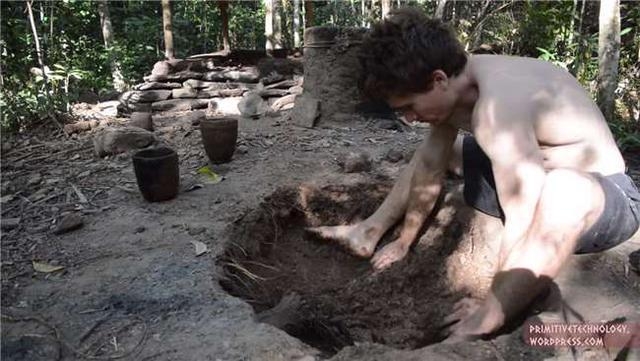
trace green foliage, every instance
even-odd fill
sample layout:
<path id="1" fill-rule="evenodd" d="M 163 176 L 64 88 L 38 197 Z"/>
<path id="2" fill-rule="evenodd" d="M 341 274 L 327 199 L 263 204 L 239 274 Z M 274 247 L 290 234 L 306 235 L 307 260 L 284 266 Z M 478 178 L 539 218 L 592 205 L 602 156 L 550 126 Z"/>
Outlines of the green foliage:
<path id="1" fill-rule="evenodd" d="M 108 2 L 114 41 L 110 49 L 104 49 L 97 2 L 81 0 L 46 1 L 36 0 L 33 4 L 34 16 L 50 79 L 50 104 L 45 97 L 41 74 L 29 70 L 37 66 L 33 35 L 26 14 L 24 1 L 1 1 L 0 60 L 2 87 L 0 102 L 1 125 L 3 130 L 24 128 L 29 122 L 42 118 L 50 107 L 56 111 L 65 111 L 68 103 L 76 100 L 81 92 L 90 90 L 96 93 L 109 92 L 113 86 L 109 59 L 117 58 L 126 83 L 132 85 L 140 82 L 156 61 L 164 59 L 161 5 L 159 1 L 128 0 Z M 490 44 L 505 54 L 537 57 L 550 61 L 571 71 L 586 88 L 591 90 L 598 72 L 597 55 L 599 2 L 587 1 L 581 17 L 582 0 L 574 7 L 574 1 L 490 1 L 485 17 L 481 17 L 486 1 L 448 1 L 444 20 L 451 20 L 467 47 Z M 637 115 L 640 84 L 639 54 L 640 44 L 640 7 L 631 1 L 623 0 L 621 5 L 622 25 L 622 43 L 620 61 L 620 83 L 618 91 L 618 118 L 611 120 L 613 130 L 623 147 L 637 146 L 639 129 Z M 222 46 L 220 9 L 217 1 L 205 0 L 172 1 L 174 46 L 177 58 L 220 50 Z M 264 1 L 230 1 L 228 10 L 231 49 L 264 49 Z M 313 25 L 359 26 L 379 20 L 381 16 L 381 1 L 361 0 L 313 0 L 314 17 Z M 284 46 L 293 47 L 293 0 L 282 0 L 281 12 Z M 391 6 L 405 5 L 418 6 L 429 14 L 434 14 L 437 2 L 422 0 L 390 0 Z M 300 18 L 305 14 L 301 0 Z"/>

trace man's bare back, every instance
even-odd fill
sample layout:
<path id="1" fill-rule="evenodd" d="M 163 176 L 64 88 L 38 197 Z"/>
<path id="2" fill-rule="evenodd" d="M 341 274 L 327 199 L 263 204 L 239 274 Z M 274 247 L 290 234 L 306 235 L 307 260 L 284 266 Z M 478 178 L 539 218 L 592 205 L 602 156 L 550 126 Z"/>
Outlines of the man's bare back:
<path id="1" fill-rule="evenodd" d="M 530 118 L 525 117 L 512 119 L 511 122 L 523 122 L 517 126 L 528 127 L 532 126 L 543 160 L 543 165 L 546 170 L 568 168 L 586 172 L 597 172 L 604 175 L 624 172 L 625 168 L 623 159 L 603 116 L 586 91 L 567 71 L 542 60 L 526 58 L 491 55 L 477 55 L 469 59 L 470 72 L 476 83 L 481 97 L 486 92 L 490 92 L 495 102 L 505 102 L 522 114 L 530 114 Z M 532 124 L 525 123 L 529 119 Z"/>

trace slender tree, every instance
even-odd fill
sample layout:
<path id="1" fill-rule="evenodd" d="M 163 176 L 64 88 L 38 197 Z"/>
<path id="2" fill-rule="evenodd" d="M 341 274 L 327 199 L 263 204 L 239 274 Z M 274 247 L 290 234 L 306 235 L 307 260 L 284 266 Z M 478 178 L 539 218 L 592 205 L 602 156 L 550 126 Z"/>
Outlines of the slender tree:
<path id="1" fill-rule="evenodd" d="M 107 0 L 100 0 L 98 3 L 98 10 L 100 17 L 101 28 L 105 47 L 109 57 L 109 61 L 112 75 L 114 89 L 120 92 L 124 91 L 126 87 L 125 81 L 121 71 L 121 67 L 112 50 L 113 44 L 113 35 L 111 19 Z"/>
<path id="2" fill-rule="evenodd" d="M 265 0 L 265 49 L 267 53 L 271 54 L 274 48 L 273 29 L 273 0 Z"/>
<path id="3" fill-rule="evenodd" d="M 223 1 L 218 1 L 218 6 L 221 16 L 221 23 L 223 50 L 226 52 L 230 52 L 229 29 L 229 19 L 228 12 L 229 2 L 225 0 L 221 0 Z"/>
<path id="4" fill-rule="evenodd" d="M 45 93 L 47 113 L 49 117 L 58 127 L 62 129 L 62 127 L 58 121 L 53 110 L 53 106 L 49 89 L 48 79 L 45 65 L 43 52 L 41 51 L 40 44 L 38 36 L 32 9 L 32 1 L 27 0 L 26 3 L 28 13 L 28 17 L 34 39 L 34 44 L 36 49 L 36 53 L 38 61 L 42 74 Z"/>
<path id="5" fill-rule="evenodd" d="M 294 47 L 299 49 L 300 45 L 300 0 L 294 0 L 293 3 L 293 25 Z"/>
<path id="6" fill-rule="evenodd" d="M 443 19 L 447 0 L 438 0 L 435 15 L 436 18 Z"/>
<path id="7" fill-rule="evenodd" d="M 165 57 L 168 59 L 174 59 L 175 57 L 173 40 L 172 25 L 172 14 L 170 0 L 162 0 L 161 3 L 162 8 L 163 24 L 163 28 L 165 48 Z"/>
<path id="8" fill-rule="evenodd" d="M 314 6 L 312 1 L 310 0 L 304 0 L 304 8 L 305 12 L 304 17 L 305 23 L 305 27 L 310 27 L 314 26 Z"/>
<path id="9" fill-rule="evenodd" d="M 272 7 L 273 15 L 273 39 L 274 45 L 273 43 L 275 49 L 282 49 L 283 47 L 282 18 L 282 8 L 283 8 L 281 0 L 272 0 L 273 8 Z"/>
<path id="10" fill-rule="evenodd" d="M 391 0 L 382 0 L 381 2 L 381 6 L 382 14 L 381 14 L 383 19 L 389 14 L 391 7 Z"/>
<path id="11" fill-rule="evenodd" d="M 603 0 L 600 2 L 599 21 L 598 56 L 599 70 L 597 80 L 597 98 L 598 104 L 606 119 L 610 121 L 614 119 L 615 105 L 615 99 L 614 94 L 617 84 L 620 50 L 620 4 L 619 0 Z"/>

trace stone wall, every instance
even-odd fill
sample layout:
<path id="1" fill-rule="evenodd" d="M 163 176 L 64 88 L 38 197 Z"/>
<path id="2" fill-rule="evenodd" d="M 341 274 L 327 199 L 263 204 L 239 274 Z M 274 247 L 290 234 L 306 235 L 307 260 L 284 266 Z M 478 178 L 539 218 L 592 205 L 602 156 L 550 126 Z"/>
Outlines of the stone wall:
<path id="1" fill-rule="evenodd" d="M 127 112 L 179 111 L 207 108 L 226 114 L 240 114 L 237 106 L 243 96 L 250 92 L 255 92 L 266 101 L 273 103 L 275 99 L 300 91 L 302 67 L 301 62 L 287 59 L 267 58 L 255 60 L 255 64 L 233 60 L 231 56 L 215 56 L 207 57 L 197 56 L 189 59 L 180 59 L 156 62 L 150 75 L 144 77 L 144 83 L 134 86 L 133 90 L 123 93 L 119 99 L 121 109 Z"/>

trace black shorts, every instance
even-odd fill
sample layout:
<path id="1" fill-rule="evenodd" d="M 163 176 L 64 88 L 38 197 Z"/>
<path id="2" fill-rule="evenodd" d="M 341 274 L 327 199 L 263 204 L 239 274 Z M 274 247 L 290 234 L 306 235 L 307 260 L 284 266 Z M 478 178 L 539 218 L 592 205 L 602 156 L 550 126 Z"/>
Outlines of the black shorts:
<path id="1" fill-rule="evenodd" d="M 605 194 L 605 204 L 603 212 L 596 222 L 580 239 L 575 250 L 575 254 L 591 253 L 603 251 L 613 247 L 630 238 L 638 229 L 640 225 L 640 193 L 632 179 L 625 174 L 620 173 L 607 176 L 603 176 L 597 173 L 591 173 L 599 182 Z M 476 209 L 489 215 L 500 218 L 504 223 L 504 215 L 499 202 L 490 160 L 471 135 L 464 138 L 463 147 L 464 197 L 466 203 Z"/>

